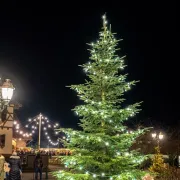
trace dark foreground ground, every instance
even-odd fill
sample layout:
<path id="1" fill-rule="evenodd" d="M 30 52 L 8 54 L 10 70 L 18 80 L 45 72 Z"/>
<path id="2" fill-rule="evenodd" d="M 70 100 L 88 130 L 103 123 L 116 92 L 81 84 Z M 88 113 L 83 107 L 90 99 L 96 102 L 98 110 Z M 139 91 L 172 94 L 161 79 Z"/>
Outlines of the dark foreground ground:
<path id="1" fill-rule="evenodd" d="M 56 165 L 49 165 L 49 168 L 50 172 L 48 174 L 48 180 L 53 180 L 57 179 L 55 178 L 51 175 L 51 172 L 60 170 L 61 169 L 60 166 Z M 34 173 L 26 172 L 24 172 L 22 176 L 22 180 L 35 180 L 35 178 Z M 46 178 L 45 172 L 44 174 L 43 172 L 42 179 L 43 180 L 47 179 Z"/>

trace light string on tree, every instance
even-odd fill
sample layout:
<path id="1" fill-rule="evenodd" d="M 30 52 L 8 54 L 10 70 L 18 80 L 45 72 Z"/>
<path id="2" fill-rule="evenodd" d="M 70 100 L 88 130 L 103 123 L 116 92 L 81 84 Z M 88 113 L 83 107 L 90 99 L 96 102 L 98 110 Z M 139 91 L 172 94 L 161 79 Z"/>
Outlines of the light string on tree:
<path id="1" fill-rule="evenodd" d="M 121 174 L 115 175 L 108 175 L 103 172 L 101 173 L 94 173 L 84 169 L 83 166 L 80 166 L 78 167 L 80 171 L 84 171 L 82 172 L 87 175 L 91 175 L 93 178 L 100 177 L 106 177 L 110 179 L 108 180 L 112 180 L 118 178 L 122 178 L 122 175 Z M 136 164 L 137 163 L 141 164 L 145 159 L 145 158 L 141 156 L 135 160 L 133 158 L 132 162 L 133 164 L 136 160 Z M 74 165 L 78 166 L 79 165 L 75 162 L 77 161 L 70 161 L 67 163 L 65 163 L 65 168 L 70 168 L 67 166 L 71 166 Z M 130 159 L 128 158 L 133 157 L 133 154 L 132 154 L 128 152 L 126 152 L 125 154 L 124 152 L 124 157 Z M 134 178 L 133 180 L 137 180 L 133 175 L 132 177 L 130 173 L 129 172 L 129 177 Z M 63 171 L 60 171 L 62 176 L 63 178 Z M 118 153 L 116 157 L 118 158 L 118 155 L 121 155 L 119 154 Z"/>
<path id="2" fill-rule="evenodd" d="M 46 136 L 47 141 L 48 141 L 51 145 L 56 146 L 59 144 L 59 139 L 58 137 L 56 141 L 53 141 L 50 135 L 50 132 L 48 130 L 52 129 L 55 134 L 58 135 L 59 132 L 54 130 L 55 127 L 56 129 L 59 125 L 58 123 L 52 124 L 49 119 L 45 116 L 41 114 L 41 126 L 45 136 Z M 35 134 L 38 129 L 40 117 L 39 115 L 36 116 L 32 118 L 29 118 L 28 121 L 29 123 L 24 126 L 27 128 L 31 128 L 31 133 L 34 134 Z"/>
<path id="3" fill-rule="evenodd" d="M 130 117 L 134 116 L 140 110 L 136 110 L 138 103 L 123 109 L 119 110 L 114 109 L 110 107 L 103 101 L 99 102 L 92 101 L 96 99 L 91 96 L 86 95 L 86 91 L 91 92 L 91 87 L 87 86 L 85 88 L 81 86 L 75 85 L 72 89 L 76 90 L 80 99 L 90 104 L 79 106 L 74 109 L 77 115 L 84 117 L 84 116 L 89 118 L 85 119 L 87 121 L 94 115 L 98 119 L 102 119 L 107 122 L 110 123 L 112 128 L 115 127 L 114 132 L 114 137 L 108 138 L 105 136 L 98 136 L 98 134 L 91 135 L 87 133 L 85 134 L 80 134 L 74 131 L 69 131 L 67 134 L 73 146 L 77 149 L 79 144 L 83 145 L 83 141 L 88 143 L 91 142 L 95 146 L 99 146 L 105 149 L 111 149 L 105 147 L 107 146 L 111 147 L 115 144 L 115 148 L 112 152 L 113 159 L 121 159 L 123 158 L 128 160 L 128 163 L 132 163 L 132 167 L 135 162 L 139 164 L 144 160 L 144 156 L 133 156 L 136 154 L 128 149 L 126 145 L 123 146 L 119 145 L 127 143 L 132 144 L 139 134 L 141 134 L 144 130 L 139 129 L 135 131 L 130 130 L 121 124 L 125 120 Z M 125 67 L 123 57 L 121 58 L 115 56 L 112 54 L 116 51 L 115 47 L 115 43 L 119 41 L 113 38 L 113 34 L 108 30 L 106 25 L 107 23 L 106 16 L 103 16 L 103 23 L 104 31 L 100 35 L 100 40 L 90 45 L 94 48 L 91 50 L 91 57 L 92 63 L 90 62 L 82 66 L 85 72 L 90 74 L 90 79 L 96 77 L 102 81 L 107 84 L 111 81 L 122 85 L 117 91 L 123 94 L 127 90 L 131 89 L 131 85 L 135 85 L 135 81 L 129 82 L 125 82 L 126 76 L 114 77 L 115 70 L 107 73 L 99 72 L 98 65 L 95 64 L 101 62 L 103 66 L 110 66 L 113 64 L 119 70 Z M 75 152 L 75 156 L 72 156 L 72 159 L 66 160 L 65 167 L 70 169 L 70 172 L 60 171 L 59 178 L 72 180 L 76 179 L 76 168 L 79 168 L 80 172 L 79 174 L 87 175 L 94 178 L 103 177 L 99 179 L 107 179 L 111 180 L 116 179 L 125 179 L 138 180 L 133 174 L 133 170 L 122 173 L 118 171 L 113 175 L 108 172 L 90 172 L 87 168 L 82 166 L 83 160 L 78 156 L 82 156 L 82 159 L 84 158 L 81 153 L 77 154 Z M 107 54 L 105 58 L 101 54 L 101 52 L 97 53 L 99 46 L 103 46 Z M 93 152 L 93 149 L 86 148 L 85 150 Z M 75 170 L 71 172 L 72 167 L 75 166 Z M 112 46 L 108 48 L 107 44 Z M 103 110 L 105 106 L 107 110 Z M 124 150 L 120 148 L 124 146 Z M 81 151 L 83 150 L 80 145 Z M 66 138 L 64 135 L 64 141 Z M 82 125 L 86 125 L 85 123 Z M 92 154 L 88 154 L 89 156 Z M 83 146 L 86 147 L 86 145 Z M 75 176 L 75 178 L 72 177 Z"/>
<path id="4" fill-rule="evenodd" d="M 104 172 L 100 173 L 95 173 L 88 171 L 83 168 L 83 166 L 79 166 L 79 170 L 84 171 L 84 174 L 89 175 L 90 175 L 94 178 L 99 177 L 106 177 L 110 179 L 108 180 L 112 180 L 114 179 L 123 177 L 120 175 L 122 174 L 116 175 L 106 175 Z M 136 163 L 134 162 L 141 164 L 145 159 L 145 157 L 140 156 L 135 159 L 134 158 L 133 154 L 129 152 L 120 152 L 119 150 L 115 150 L 116 153 L 114 157 L 118 158 L 118 156 L 122 157 L 122 155 L 126 158 L 132 158 L 132 163 Z M 124 127 L 123 131 L 129 136 L 133 136 L 132 137 L 132 141 L 134 141 L 135 137 L 133 137 L 135 134 L 135 136 L 140 134 L 145 130 L 139 129 L 135 131 L 131 130 L 126 130 Z M 97 137 L 96 135 L 96 140 L 101 143 L 104 143 L 105 146 L 111 146 L 111 143 L 108 141 L 104 141 L 101 137 Z M 67 139 L 66 136 L 63 136 L 63 140 L 69 140 L 70 142 L 71 136 L 76 135 L 77 135 L 76 131 L 74 131 L 68 134 L 67 135 Z M 67 166 L 77 165 L 76 161 L 74 160 L 75 161 L 70 161 L 65 163 L 65 168 L 70 168 Z M 80 138 L 88 140 L 91 139 L 91 136 L 80 135 Z M 129 178 L 130 177 L 134 178 L 134 180 L 137 180 L 133 177 L 129 174 Z M 63 178 L 63 171 L 61 171 L 62 174 L 61 174 Z M 116 136 L 119 136 L 119 134 L 116 134 Z M 81 154 L 78 155 L 81 156 Z"/>

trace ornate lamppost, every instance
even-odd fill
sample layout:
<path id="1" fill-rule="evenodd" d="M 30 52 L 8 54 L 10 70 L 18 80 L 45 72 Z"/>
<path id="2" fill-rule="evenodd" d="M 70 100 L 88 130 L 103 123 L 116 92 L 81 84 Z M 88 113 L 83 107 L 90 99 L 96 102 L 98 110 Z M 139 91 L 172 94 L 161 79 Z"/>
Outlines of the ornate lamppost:
<path id="1" fill-rule="evenodd" d="M 152 138 L 157 141 L 157 145 L 159 149 L 159 147 L 160 139 L 161 141 L 164 137 L 164 135 L 160 132 L 161 133 L 156 134 L 158 133 L 152 133 Z"/>
<path id="2" fill-rule="evenodd" d="M 6 109 L 7 106 L 12 98 L 14 89 L 13 84 L 12 84 L 10 79 L 5 79 L 5 80 L 2 84 L 2 80 L 0 78 L 0 114 L 2 114 L 3 110 Z M 2 118 L 0 115 L 0 120 L 1 122 L 1 118 Z"/>
<path id="3" fill-rule="evenodd" d="M 3 148 L 5 145 L 5 134 L 7 134 L 3 131 L 4 125 L 5 124 L 7 119 L 7 115 L 5 112 L 4 116 L 5 114 L 4 118 L 2 115 L 4 110 L 7 110 L 7 107 L 11 99 L 12 99 L 14 88 L 10 80 L 11 79 L 5 79 L 4 83 L 0 78 L 0 129 L 1 127 L 0 134 L 0 148 Z"/>

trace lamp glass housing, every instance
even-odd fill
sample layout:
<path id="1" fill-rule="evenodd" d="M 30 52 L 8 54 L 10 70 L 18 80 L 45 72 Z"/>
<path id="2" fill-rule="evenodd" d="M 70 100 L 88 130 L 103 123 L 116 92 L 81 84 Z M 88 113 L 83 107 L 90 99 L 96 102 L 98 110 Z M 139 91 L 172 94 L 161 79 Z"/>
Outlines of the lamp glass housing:
<path id="1" fill-rule="evenodd" d="M 162 138 L 163 140 L 164 135 L 160 133 L 159 136 L 160 141 Z"/>
<path id="2" fill-rule="evenodd" d="M 14 89 L 12 84 L 9 79 L 6 79 L 6 80 L 3 84 L 1 88 L 2 90 L 2 99 L 5 101 L 9 102 L 12 98 Z"/>
<path id="3" fill-rule="evenodd" d="M 152 133 L 152 137 L 155 138 L 156 138 L 156 133 Z"/>

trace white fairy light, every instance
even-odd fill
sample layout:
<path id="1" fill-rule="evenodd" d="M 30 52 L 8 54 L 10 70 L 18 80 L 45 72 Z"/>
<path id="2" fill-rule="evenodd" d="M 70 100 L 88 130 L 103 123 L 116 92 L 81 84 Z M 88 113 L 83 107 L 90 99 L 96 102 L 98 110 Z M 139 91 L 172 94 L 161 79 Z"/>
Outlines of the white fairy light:
<path id="1" fill-rule="evenodd" d="M 47 117 L 43 116 L 40 117 L 45 120 L 40 121 L 42 122 L 40 123 L 44 125 L 43 129 L 45 132 L 45 134 L 49 142 L 54 146 L 58 145 L 58 139 L 54 142 L 52 141 L 50 136 L 48 136 L 47 128 L 51 128 L 52 126 L 51 124 L 47 124 L 49 123 L 49 119 Z M 36 116 L 38 117 L 33 118 L 33 122 L 32 120 L 30 121 L 29 119 L 29 123 L 26 127 L 28 128 L 30 123 L 32 125 L 30 126 L 32 130 L 31 133 L 32 134 L 25 134 L 22 136 L 27 136 L 27 137 L 31 135 L 31 137 L 33 133 L 34 134 L 36 129 L 38 129 L 37 126 L 39 123 L 40 116 Z M 55 128 L 60 125 L 57 123 L 55 123 L 54 125 L 54 129 Z M 56 132 L 55 130 L 55 134 L 57 134 L 60 132 Z"/>

